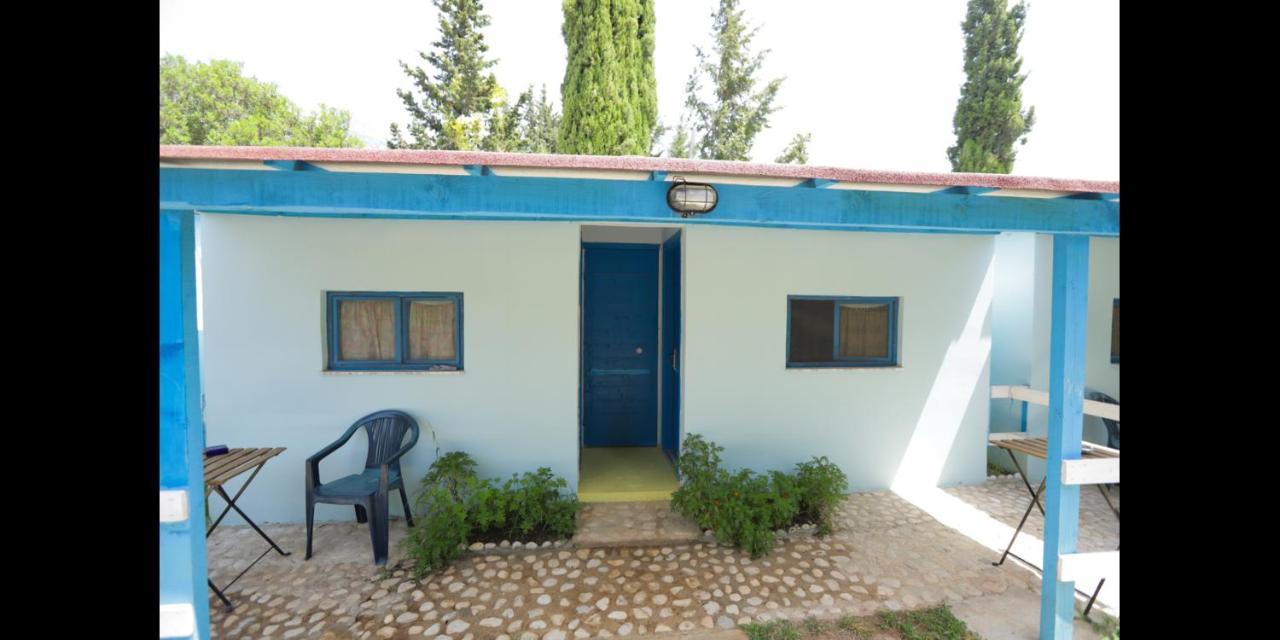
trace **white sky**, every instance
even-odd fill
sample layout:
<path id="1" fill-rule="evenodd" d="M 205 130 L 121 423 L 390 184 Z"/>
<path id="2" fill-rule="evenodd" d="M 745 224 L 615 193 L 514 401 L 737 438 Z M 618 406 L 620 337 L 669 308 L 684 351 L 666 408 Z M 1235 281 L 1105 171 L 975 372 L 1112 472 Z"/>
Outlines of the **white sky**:
<path id="1" fill-rule="evenodd" d="M 786 76 L 770 127 L 757 137 L 752 160 L 770 163 L 795 132 L 811 131 L 810 164 L 866 169 L 949 172 L 945 149 L 954 142 L 951 123 L 963 76 L 961 23 L 965 12 L 965 0 L 787 0 L 741 0 L 749 21 L 761 27 L 754 47 L 770 49 L 761 77 Z M 418 65 L 417 54 L 438 37 L 434 6 L 426 0 L 160 0 L 160 51 L 198 60 L 222 58 L 244 62 L 246 74 L 277 84 L 283 93 L 306 110 L 322 102 L 352 112 L 352 129 L 368 147 L 383 148 L 390 122 L 404 122 L 405 112 L 394 90 L 410 86 L 396 60 Z M 1035 105 L 1037 122 L 1027 144 L 1019 148 L 1014 174 L 1119 180 L 1119 0 L 1036 0 L 1031 2 L 1021 50 L 1028 78 L 1024 86 L 1024 105 Z M 561 0 L 487 0 L 484 5 L 493 22 L 485 32 L 499 81 L 513 96 L 530 84 L 547 86 L 549 96 L 558 104 L 566 50 L 561 33 Z M 661 120 L 674 125 L 683 111 L 685 82 L 695 63 L 694 45 L 708 45 L 715 0 L 656 0 L 657 31 L 655 60 Z"/>

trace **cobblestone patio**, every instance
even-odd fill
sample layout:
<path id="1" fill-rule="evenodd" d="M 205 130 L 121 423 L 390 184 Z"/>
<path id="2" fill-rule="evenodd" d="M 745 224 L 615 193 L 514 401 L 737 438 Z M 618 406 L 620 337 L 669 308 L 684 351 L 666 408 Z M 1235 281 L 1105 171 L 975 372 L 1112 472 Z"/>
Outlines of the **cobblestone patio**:
<path id="1" fill-rule="evenodd" d="M 216 597 L 209 598 L 213 638 L 411 638 L 561 640 L 731 628 L 749 621 L 872 613 L 878 610 L 913 608 L 1023 590 L 1038 592 L 1039 576 L 1014 563 L 993 567 L 998 555 L 889 491 L 851 494 L 842 506 L 836 534 L 821 540 L 799 532 L 781 540 L 772 553 L 758 560 L 705 539 L 681 543 L 618 547 L 558 546 L 549 543 L 536 549 L 498 548 L 473 552 L 443 572 L 416 583 L 398 562 L 404 557 L 397 543 L 405 534 L 404 521 L 392 521 L 389 570 L 373 567 L 367 526 L 349 522 L 317 525 L 313 560 L 304 562 L 305 529 L 296 523 L 263 527 L 293 556 L 268 555 L 227 592 L 237 605 L 234 613 L 224 614 Z M 1014 527 L 1031 497 L 1019 480 L 1010 476 L 946 492 Z M 215 583 L 224 585 L 261 552 L 265 545 L 249 527 L 220 527 L 209 543 L 209 572 Z M 1081 551 L 1113 549 L 1118 537 L 1118 523 L 1096 491 L 1081 493 Z M 594 534 L 594 541 L 605 544 L 630 529 L 685 532 L 681 523 L 653 505 L 623 507 L 623 527 Z M 1039 536 L 1044 520 L 1035 512 L 1026 531 Z"/>

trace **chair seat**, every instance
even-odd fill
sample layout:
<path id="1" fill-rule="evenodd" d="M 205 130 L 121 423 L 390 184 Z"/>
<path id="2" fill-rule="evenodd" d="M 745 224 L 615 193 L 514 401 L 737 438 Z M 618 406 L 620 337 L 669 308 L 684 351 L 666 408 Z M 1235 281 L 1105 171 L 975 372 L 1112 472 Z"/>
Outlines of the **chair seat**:
<path id="1" fill-rule="evenodd" d="M 379 487 L 380 469 L 365 469 L 361 474 L 347 476 L 318 486 L 315 491 L 316 496 L 341 497 L 355 497 L 371 495 L 377 492 Z M 388 488 L 397 487 L 401 476 L 397 470 L 391 469 L 388 476 Z"/>

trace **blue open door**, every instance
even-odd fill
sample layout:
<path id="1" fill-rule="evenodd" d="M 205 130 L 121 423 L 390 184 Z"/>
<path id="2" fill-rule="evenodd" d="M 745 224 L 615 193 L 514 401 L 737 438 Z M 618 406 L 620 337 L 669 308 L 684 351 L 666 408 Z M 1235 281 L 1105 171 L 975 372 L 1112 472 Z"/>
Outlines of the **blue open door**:
<path id="1" fill-rule="evenodd" d="M 681 401 L 680 394 L 679 373 L 681 314 L 681 236 L 679 231 L 662 245 L 662 323 L 663 357 L 660 366 L 662 373 L 662 409 L 661 446 L 673 463 L 679 456 L 679 420 Z"/>

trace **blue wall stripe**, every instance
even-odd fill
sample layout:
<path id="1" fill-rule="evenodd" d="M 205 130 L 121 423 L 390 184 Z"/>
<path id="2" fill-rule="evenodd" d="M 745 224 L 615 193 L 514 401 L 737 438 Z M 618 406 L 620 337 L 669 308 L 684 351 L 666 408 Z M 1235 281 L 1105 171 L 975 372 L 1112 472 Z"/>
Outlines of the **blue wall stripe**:
<path id="1" fill-rule="evenodd" d="M 501 220 L 569 220 L 697 224 L 867 231 L 974 232 L 1027 231 L 1117 236 L 1119 232 L 1119 203 L 1099 200 L 1006 198 L 951 193 L 931 194 L 895 192 L 718 185 L 719 205 L 710 214 L 683 219 L 667 207 L 665 196 L 668 184 L 660 182 L 543 178 L 488 177 L 288 171 L 278 172 L 161 168 L 160 200 L 163 205 L 211 212 L 324 217 Z"/>

